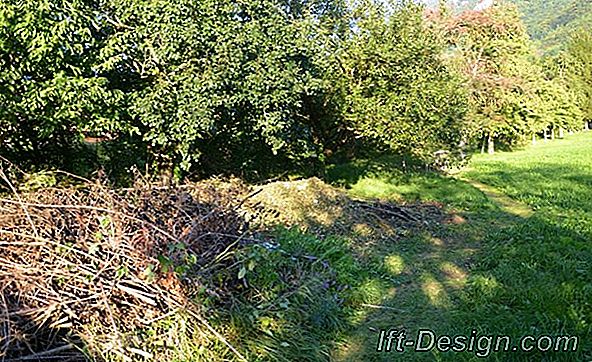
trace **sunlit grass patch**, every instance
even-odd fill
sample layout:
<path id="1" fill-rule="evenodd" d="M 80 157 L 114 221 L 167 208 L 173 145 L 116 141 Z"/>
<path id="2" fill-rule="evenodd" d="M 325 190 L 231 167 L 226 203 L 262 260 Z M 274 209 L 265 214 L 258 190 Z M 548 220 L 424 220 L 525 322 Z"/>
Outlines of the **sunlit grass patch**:
<path id="1" fill-rule="evenodd" d="M 431 304 L 436 307 L 441 307 L 445 308 L 450 306 L 450 301 L 447 293 L 442 283 L 437 280 L 434 276 L 428 274 L 424 274 L 420 279 L 421 284 L 423 293 L 425 294 Z"/>
<path id="2" fill-rule="evenodd" d="M 378 178 L 363 178 L 351 187 L 351 194 L 356 196 L 378 198 L 401 199 L 402 195 L 412 193 L 416 191 L 415 187 L 411 185 L 401 186 L 394 185 L 387 180 Z"/>
<path id="3" fill-rule="evenodd" d="M 578 335 L 582 344 L 576 354 L 508 353 L 493 354 L 493 360 L 508 361 L 551 360 L 579 361 L 592 359 L 592 245 L 592 132 L 524 149 L 518 152 L 475 156 L 469 169 L 459 176 L 485 187 L 477 187 L 466 181 L 434 174 L 411 173 L 406 174 L 383 167 L 377 170 L 365 164 L 366 173 L 354 171 L 348 185 L 352 194 L 407 202 L 430 201 L 442 203 L 451 214 L 445 226 L 434 232 L 409 234 L 396 243 L 376 248 L 374 257 L 386 270 L 379 272 L 380 277 L 397 290 L 390 298 L 384 290 L 382 305 L 396 310 L 382 309 L 368 315 L 352 333 L 351 344 L 345 354 L 334 354 L 344 361 L 388 361 L 390 356 L 375 353 L 375 334 L 371 328 L 381 327 L 430 328 L 445 333 L 465 333 L 473 327 L 483 334 L 507 334 L 517 338 L 526 334 L 543 335 Z M 411 353 L 396 356 L 400 360 L 415 361 L 425 360 L 468 361 L 477 360 L 473 354 L 455 354 L 419 355 Z"/>
<path id="4" fill-rule="evenodd" d="M 393 255 L 389 255 L 385 257 L 384 261 L 385 267 L 390 274 L 394 275 L 398 275 L 402 273 L 405 268 L 405 263 L 402 257 L 398 255 L 394 254 Z"/>

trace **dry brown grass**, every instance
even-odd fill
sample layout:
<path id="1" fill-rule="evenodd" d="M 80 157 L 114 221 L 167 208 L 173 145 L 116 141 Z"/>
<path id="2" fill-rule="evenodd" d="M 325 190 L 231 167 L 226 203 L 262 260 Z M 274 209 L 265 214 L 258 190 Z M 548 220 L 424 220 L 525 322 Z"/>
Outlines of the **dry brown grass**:
<path id="1" fill-rule="evenodd" d="M 358 237 L 365 239 L 372 239 L 388 237 L 394 237 L 400 232 L 418 226 L 424 226 L 423 222 L 430 221 L 441 222 L 444 217 L 441 205 L 425 203 L 419 204 L 398 204 L 376 200 L 353 199 L 343 190 L 331 186 L 316 178 L 285 182 L 276 182 L 258 187 L 254 196 L 248 199 L 245 205 L 245 209 L 254 211 L 256 222 L 265 226 L 282 225 L 290 227 L 298 227 L 304 231 L 325 234 L 337 234 Z"/>

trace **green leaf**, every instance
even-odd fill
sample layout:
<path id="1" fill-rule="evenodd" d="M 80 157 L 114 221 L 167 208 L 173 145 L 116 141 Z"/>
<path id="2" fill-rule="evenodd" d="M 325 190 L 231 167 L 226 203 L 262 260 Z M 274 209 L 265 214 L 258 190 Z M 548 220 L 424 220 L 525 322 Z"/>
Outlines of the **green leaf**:
<path id="1" fill-rule="evenodd" d="M 247 269 L 243 266 L 242 266 L 239 271 L 238 274 L 238 278 L 239 280 L 244 278 L 247 272 Z"/>

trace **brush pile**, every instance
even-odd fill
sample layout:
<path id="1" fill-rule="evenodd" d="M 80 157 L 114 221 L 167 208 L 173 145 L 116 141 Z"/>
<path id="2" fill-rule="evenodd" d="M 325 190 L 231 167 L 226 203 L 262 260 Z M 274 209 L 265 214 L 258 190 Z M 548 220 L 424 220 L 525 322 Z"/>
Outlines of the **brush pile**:
<path id="1" fill-rule="evenodd" d="M 149 326 L 155 331 L 154 325 L 181 312 L 191 314 L 192 320 L 196 320 L 194 338 L 199 339 L 200 332 L 205 340 L 216 340 L 234 350 L 200 315 L 199 307 L 189 301 L 188 290 L 194 288 L 200 274 L 213 270 L 213 263 L 223 264 L 229 248 L 239 242 L 246 229 L 244 220 L 237 211 L 248 190 L 238 182 L 208 182 L 175 187 L 157 187 L 142 184 L 126 190 L 111 190 L 100 182 L 79 184 L 70 187 L 44 188 L 31 192 L 23 192 L 16 189 L 0 170 L 5 186 L 4 195 L 13 195 L 0 200 L 0 360 L 56 360 L 169 360 L 178 355 L 176 336 L 165 333 L 149 338 L 138 333 Z"/>

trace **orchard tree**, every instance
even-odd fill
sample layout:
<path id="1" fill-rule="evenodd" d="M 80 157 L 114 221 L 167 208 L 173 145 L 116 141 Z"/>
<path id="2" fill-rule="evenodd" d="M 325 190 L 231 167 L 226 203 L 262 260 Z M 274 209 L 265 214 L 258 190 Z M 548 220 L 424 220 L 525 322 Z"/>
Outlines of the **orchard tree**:
<path id="1" fill-rule="evenodd" d="M 467 11 L 451 19 L 448 24 L 448 35 L 458 67 L 467 79 L 475 124 L 484 149 L 486 144 L 489 153 L 494 153 L 496 140 L 511 145 L 523 139 L 525 135 L 541 125 L 537 123 L 537 105 L 542 101 L 537 96 L 537 90 L 543 80 L 542 69 L 536 66 L 528 36 L 517 11 L 513 6 L 497 6 L 481 11 Z"/>
<path id="2" fill-rule="evenodd" d="M 584 115 L 586 129 L 592 118 L 592 33 L 590 28 L 584 28 L 573 34 L 572 38 L 567 48 L 567 53 L 566 60 L 568 65 L 567 74 L 571 88 L 577 96 L 577 103 Z"/>
<path id="3" fill-rule="evenodd" d="M 320 72 L 315 66 L 312 40 L 321 33 L 315 30 L 322 24 L 329 23 L 336 28 L 340 25 L 335 20 L 340 8 L 332 2 L 283 1 L 275 0 L 217 1 L 109 0 L 107 13 L 112 25 L 109 43 L 103 54 L 105 74 L 126 73 L 125 81 L 120 85 L 131 101 L 131 112 L 137 126 L 161 166 L 187 171 L 196 165 L 202 170 L 219 171 L 225 168 L 238 170 L 279 160 L 294 162 L 317 157 L 322 147 L 315 141 L 311 116 L 307 104 L 321 91 Z"/>
<path id="4" fill-rule="evenodd" d="M 345 87 L 343 116 L 347 125 L 357 136 L 387 148 L 392 152 L 409 155 L 426 163 L 431 163 L 437 151 L 446 151 L 460 156 L 459 146 L 462 142 L 467 102 L 458 77 L 448 69 L 442 58 L 444 45 L 437 32 L 430 28 L 423 18 L 423 8 L 410 2 L 393 2 L 389 8 L 382 2 L 365 1 L 355 9 L 353 34 L 344 47 L 341 63 Z"/>
<path id="5" fill-rule="evenodd" d="M 98 133 L 124 129 L 126 125 L 119 122 L 119 103 L 122 93 L 109 89 L 107 78 L 98 76 L 93 67 L 103 40 L 102 28 L 104 24 L 93 1 L 64 0 L 58 1 L 3 0 L 0 4 L 0 153 L 24 157 L 33 162 L 44 163 L 50 157 L 63 155 L 64 150 L 79 142 L 84 131 Z"/>

